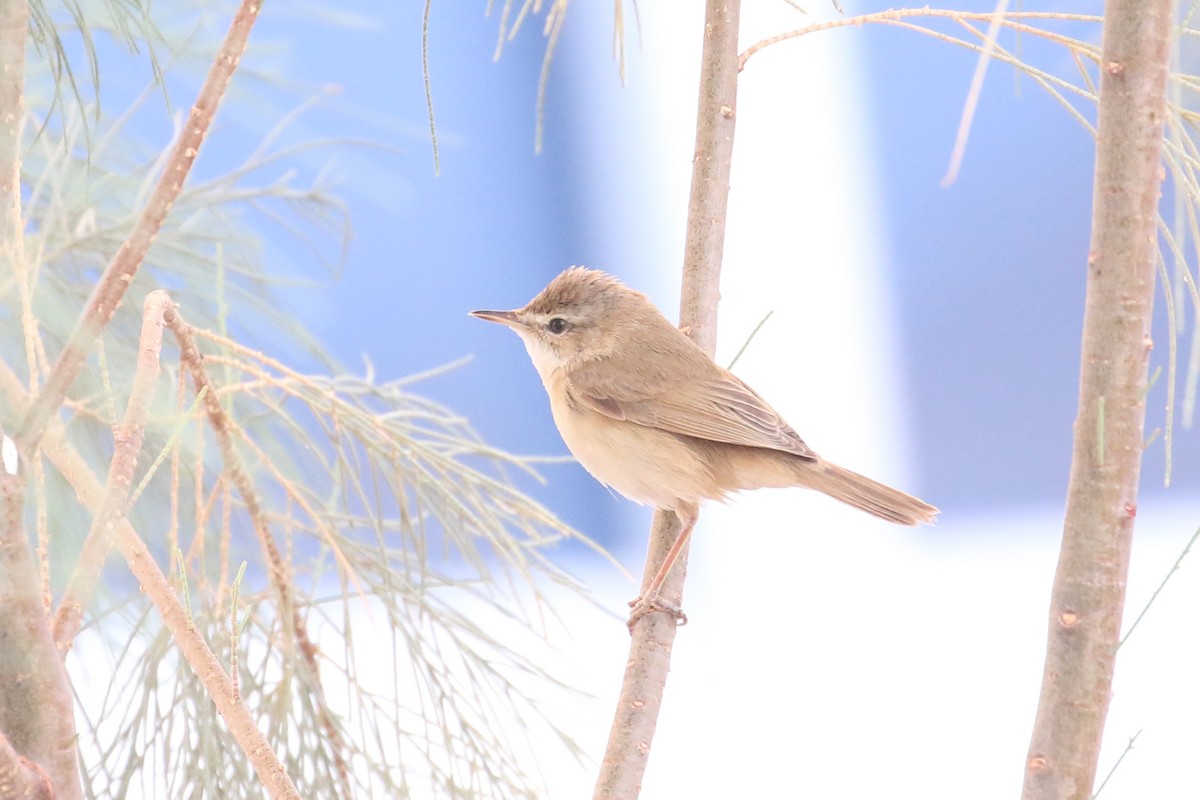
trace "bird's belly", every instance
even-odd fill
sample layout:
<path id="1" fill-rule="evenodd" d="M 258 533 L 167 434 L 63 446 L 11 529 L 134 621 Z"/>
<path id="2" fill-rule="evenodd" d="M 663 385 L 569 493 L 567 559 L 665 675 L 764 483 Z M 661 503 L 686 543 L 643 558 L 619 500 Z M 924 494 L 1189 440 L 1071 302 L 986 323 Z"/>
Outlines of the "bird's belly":
<path id="1" fill-rule="evenodd" d="M 667 432 L 608 417 L 596 412 L 574 410 L 565 402 L 551 402 L 552 411 L 561 436 L 576 459 L 593 477 L 633 501 L 664 509 L 677 509 L 681 503 L 697 503 L 700 499 L 720 497 L 723 493 L 717 486 L 710 468 L 703 456 L 683 439 Z"/>

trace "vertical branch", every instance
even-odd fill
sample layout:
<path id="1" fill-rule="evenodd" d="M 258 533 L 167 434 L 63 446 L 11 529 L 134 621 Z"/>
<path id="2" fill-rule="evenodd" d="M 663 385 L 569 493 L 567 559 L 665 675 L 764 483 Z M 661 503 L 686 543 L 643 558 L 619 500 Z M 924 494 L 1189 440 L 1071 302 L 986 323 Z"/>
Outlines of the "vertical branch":
<path id="1" fill-rule="evenodd" d="M 680 325 L 711 356 L 715 350 L 719 280 L 723 252 L 735 123 L 737 76 L 739 69 L 737 44 L 740 0 L 707 0 L 698 105 L 696 140 L 683 267 Z M 650 614 L 633 626 L 630 653 L 606 751 L 593 796 L 597 800 L 631 800 L 638 796 L 660 710 L 675 633 L 675 621 L 667 614 Z M 643 591 L 662 563 L 679 532 L 679 523 L 673 513 L 658 511 L 654 517 L 643 580 Z M 661 590 L 667 600 L 682 600 L 688 552 L 685 545 Z"/>
<path id="2" fill-rule="evenodd" d="M 23 522 L 25 484 L 14 460 L 6 459 L 0 472 L 0 610 L 0 726 L 5 758 L 0 758 L 3 768 L 20 767 L 19 771 L 0 782 L 0 794 L 8 798 L 7 781 L 12 780 L 11 786 L 48 784 L 48 795 L 63 800 L 79 800 L 83 795 L 78 770 L 71 686 L 49 631 L 35 564 Z M 15 761 L 6 757 L 10 752 L 16 755 Z M 28 772 L 38 772 L 39 780 Z"/>
<path id="3" fill-rule="evenodd" d="M 23 229 L 20 193 L 20 131 L 24 114 L 24 86 L 25 44 L 28 28 L 28 4 L 22 0 L 8 0 L 0 5 L 0 113 L 0 195 L 4 204 L 4 213 L 1 221 L 5 257 L 12 257 L 14 246 L 20 244 Z"/>
<path id="4" fill-rule="evenodd" d="M 33 452 L 51 416 L 56 413 L 100 333 L 110 320 L 174 203 L 179 195 L 221 100 L 244 53 L 250 32 L 263 0 L 243 0 L 158 181 L 130 235 L 120 247 L 99 279 L 68 340 L 46 379 L 45 386 L 28 411 L 15 437 L 24 452 Z M 2 6 L 14 5 L 6 0 Z"/>
<path id="5" fill-rule="evenodd" d="M 739 68 L 737 47 L 740 0 L 707 0 L 696 142 L 687 223 L 681 294 L 680 325 L 697 344 L 711 356 L 716 348 L 719 283 L 724 243 L 735 126 L 737 79 Z"/>
<path id="6" fill-rule="evenodd" d="M 1171 0 L 1108 0 L 1105 14 L 1092 225 L 1082 342 L 1080 395 L 1063 537 L 1051 601 L 1045 672 L 1025 771 L 1023 798 L 1091 798 L 1111 689 L 1137 502 L 1157 249 L 1156 222 L 1162 175 L 1161 154 L 1172 21 Z"/>
<path id="7" fill-rule="evenodd" d="M 26 485 L 10 439 L 1 436 L 4 453 L 0 463 L 0 794 L 12 797 L 25 790 L 29 797 L 55 797 L 61 800 L 76 800 L 83 795 L 77 763 L 71 686 L 50 635 L 37 568 L 24 525 Z M 25 0 L 0 1 L 0 204 L 0 260 L 25 291 L 21 183 L 20 133 L 24 115 L 25 44 L 28 33 L 28 6 Z"/>

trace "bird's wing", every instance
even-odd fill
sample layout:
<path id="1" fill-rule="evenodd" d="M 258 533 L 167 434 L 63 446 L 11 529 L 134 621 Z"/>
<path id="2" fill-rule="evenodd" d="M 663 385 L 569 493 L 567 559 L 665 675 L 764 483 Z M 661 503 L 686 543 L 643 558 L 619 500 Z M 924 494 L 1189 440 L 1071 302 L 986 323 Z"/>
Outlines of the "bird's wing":
<path id="1" fill-rule="evenodd" d="M 704 361 L 688 364 L 692 370 L 678 370 L 673 374 L 658 371 L 631 373 L 604 359 L 573 369 L 568 378 L 568 393 L 576 402 L 609 417 L 692 437 L 725 443 L 778 450 L 806 458 L 816 458 L 814 454 L 782 417 L 740 379 L 716 365 L 697 349 L 694 354 Z M 693 381 L 679 381 L 674 377 L 679 371 L 701 376 Z"/>

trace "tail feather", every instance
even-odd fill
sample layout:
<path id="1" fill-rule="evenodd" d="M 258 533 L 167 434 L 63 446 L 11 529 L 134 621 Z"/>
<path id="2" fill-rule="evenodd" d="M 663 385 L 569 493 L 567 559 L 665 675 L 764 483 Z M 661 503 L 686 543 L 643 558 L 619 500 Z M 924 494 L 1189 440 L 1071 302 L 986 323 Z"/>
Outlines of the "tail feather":
<path id="1" fill-rule="evenodd" d="M 937 508 L 917 498 L 856 473 L 825 461 L 805 465 L 803 484 L 873 515 L 894 523 L 913 526 L 923 523 L 932 523 L 939 512 Z"/>

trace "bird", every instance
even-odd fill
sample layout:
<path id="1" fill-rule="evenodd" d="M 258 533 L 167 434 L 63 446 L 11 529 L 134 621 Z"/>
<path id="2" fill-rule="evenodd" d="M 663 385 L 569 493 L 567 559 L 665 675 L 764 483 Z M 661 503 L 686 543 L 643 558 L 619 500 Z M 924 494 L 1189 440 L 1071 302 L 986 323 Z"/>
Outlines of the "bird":
<path id="1" fill-rule="evenodd" d="M 655 609 L 675 616 L 678 624 L 686 624 L 686 614 L 660 597 L 662 585 L 698 520 L 700 504 L 706 500 L 722 501 L 738 490 L 800 486 L 813 489 L 889 522 L 910 526 L 933 522 L 940 510 L 920 499 L 839 466 L 819 456 L 763 398 L 738 377 L 716 363 L 645 296 L 606 272 L 574 265 L 559 274 L 525 306 L 511 311 L 476 310 L 470 315 L 509 327 L 519 335 L 546 390 L 557 430 L 574 457 L 595 479 L 632 501 L 677 514 L 682 527 L 660 568 L 641 596 L 635 599 L 629 625 Z"/>

